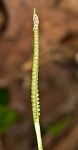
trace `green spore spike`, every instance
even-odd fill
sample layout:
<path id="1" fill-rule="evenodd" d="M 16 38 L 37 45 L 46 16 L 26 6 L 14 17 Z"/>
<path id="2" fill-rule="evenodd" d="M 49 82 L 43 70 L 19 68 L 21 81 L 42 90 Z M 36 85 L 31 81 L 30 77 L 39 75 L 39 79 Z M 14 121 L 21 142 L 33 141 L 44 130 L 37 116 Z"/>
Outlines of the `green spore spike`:
<path id="1" fill-rule="evenodd" d="M 31 96 L 32 106 L 33 118 L 35 130 L 37 139 L 38 146 L 38 150 L 43 150 L 42 141 L 41 135 L 40 124 L 39 119 L 40 113 L 40 109 L 39 96 L 38 81 L 39 64 L 39 32 L 38 28 L 39 24 L 39 19 L 36 13 L 36 8 L 34 8 L 33 19 L 34 28 L 33 26 L 34 38 L 34 50 L 33 59 L 32 70 L 32 74 L 31 89 Z"/>

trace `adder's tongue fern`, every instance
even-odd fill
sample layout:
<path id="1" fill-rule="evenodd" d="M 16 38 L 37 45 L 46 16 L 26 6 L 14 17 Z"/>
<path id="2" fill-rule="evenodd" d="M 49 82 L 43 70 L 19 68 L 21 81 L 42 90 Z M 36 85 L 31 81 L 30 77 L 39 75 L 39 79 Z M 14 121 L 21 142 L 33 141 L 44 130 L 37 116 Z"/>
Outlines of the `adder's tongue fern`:
<path id="1" fill-rule="evenodd" d="M 38 28 L 39 24 L 39 20 L 37 15 L 36 13 L 36 9 L 34 9 L 33 17 L 33 21 L 34 27 L 33 26 L 34 38 L 34 50 L 33 59 L 32 72 L 32 76 L 31 91 L 31 96 L 32 106 L 33 118 L 35 130 L 37 139 L 38 147 L 39 150 L 43 150 L 42 141 L 40 127 L 39 119 L 40 113 L 40 109 L 39 98 L 38 83 L 38 79 L 39 63 L 39 32 Z"/>

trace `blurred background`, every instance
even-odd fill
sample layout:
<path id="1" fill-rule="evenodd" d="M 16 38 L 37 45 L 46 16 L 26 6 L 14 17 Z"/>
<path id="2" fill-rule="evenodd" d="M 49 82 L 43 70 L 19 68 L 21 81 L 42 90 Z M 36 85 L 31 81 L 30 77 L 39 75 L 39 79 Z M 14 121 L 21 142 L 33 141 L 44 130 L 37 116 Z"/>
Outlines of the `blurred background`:
<path id="1" fill-rule="evenodd" d="M 40 98 L 41 108 L 41 119 L 40 117 L 42 135 L 43 143 L 45 150 L 78 150 L 78 1 L 76 0 L 30 0 L 0 0 L 0 150 L 37 150 L 37 145 L 33 123 L 32 117 L 31 104 L 31 72 L 33 52 L 33 8 L 36 7 L 37 11 L 40 21 L 39 29 L 40 33 L 40 60 L 39 83 Z"/>

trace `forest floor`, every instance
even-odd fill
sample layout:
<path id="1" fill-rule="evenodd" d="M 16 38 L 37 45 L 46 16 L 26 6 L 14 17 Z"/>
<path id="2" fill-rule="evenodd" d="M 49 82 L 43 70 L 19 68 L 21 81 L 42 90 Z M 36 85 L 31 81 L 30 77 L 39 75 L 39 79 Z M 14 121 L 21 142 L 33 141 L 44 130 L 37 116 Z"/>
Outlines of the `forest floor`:
<path id="1" fill-rule="evenodd" d="M 0 138 L 0 150 L 36 150 L 37 148 L 36 139 L 33 125 L 31 107 L 31 100 L 30 96 L 31 86 L 31 69 L 32 65 L 33 45 L 33 24 L 32 20 L 33 14 L 33 8 L 36 6 L 40 21 L 39 29 L 40 33 L 40 60 L 39 83 L 40 96 L 41 108 L 41 125 L 43 144 L 45 150 L 78 150 L 78 0 L 57 0 L 49 1 L 47 0 L 42 2 L 41 0 L 36 1 L 16 0 L 2 0 L 0 6 L 0 67 L 0 89 L 4 87 L 9 88 L 10 96 L 10 100 L 9 107 L 15 110 L 20 114 L 20 118 L 7 133 L 4 133 Z"/>

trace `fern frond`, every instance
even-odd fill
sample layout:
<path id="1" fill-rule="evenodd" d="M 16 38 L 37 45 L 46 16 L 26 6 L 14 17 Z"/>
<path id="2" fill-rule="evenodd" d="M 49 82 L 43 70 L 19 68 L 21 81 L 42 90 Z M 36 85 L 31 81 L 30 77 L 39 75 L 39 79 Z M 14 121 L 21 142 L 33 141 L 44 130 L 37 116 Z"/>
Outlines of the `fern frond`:
<path id="1" fill-rule="evenodd" d="M 39 96 L 38 81 L 39 64 L 39 33 L 38 29 L 39 21 L 38 17 L 36 13 L 36 9 L 34 9 L 33 20 L 34 25 L 33 29 L 34 33 L 34 52 L 33 57 L 32 72 L 32 76 L 31 91 L 31 95 L 32 107 L 33 117 L 35 129 L 37 138 L 38 146 L 39 150 L 43 150 L 42 143 L 41 135 L 40 126 L 39 120 L 40 112 Z"/>
<path id="2" fill-rule="evenodd" d="M 33 58 L 32 73 L 32 78 L 31 93 L 32 105 L 33 117 L 35 121 L 39 120 L 39 111 L 40 113 L 39 104 L 39 99 L 38 84 L 38 77 L 39 63 L 39 38 L 38 27 L 39 21 L 38 20 L 38 16 L 36 14 L 35 9 L 34 11 L 33 19 L 34 25 L 33 29 L 34 33 L 34 53 Z"/>

